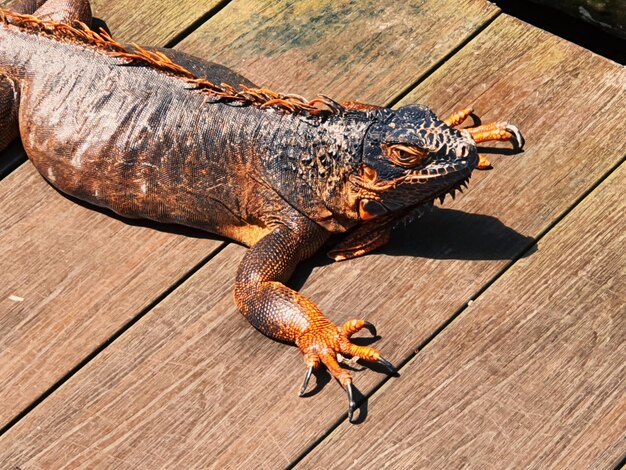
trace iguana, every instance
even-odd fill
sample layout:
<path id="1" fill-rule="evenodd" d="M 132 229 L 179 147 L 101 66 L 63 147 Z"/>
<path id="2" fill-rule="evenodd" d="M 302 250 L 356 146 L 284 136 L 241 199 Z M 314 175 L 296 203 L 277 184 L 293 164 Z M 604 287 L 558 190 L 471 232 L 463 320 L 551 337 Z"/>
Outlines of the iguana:
<path id="1" fill-rule="evenodd" d="M 300 394 L 304 394 L 313 371 L 322 364 L 347 392 L 349 420 L 355 408 L 351 374 L 339 365 L 339 355 L 377 362 L 393 371 L 393 367 L 376 349 L 351 343 L 351 336 L 363 328 L 376 336 L 374 325 L 358 318 L 336 326 L 308 298 L 285 286 L 298 263 L 316 253 L 332 234 L 347 234 L 329 253 L 336 261 L 361 256 L 385 244 L 394 225 L 465 185 L 473 169 L 487 167 L 489 163 L 477 153 L 476 144 L 490 140 L 508 140 L 521 149 L 524 140 L 516 126 L 503 122 L 462 129 L 456 128 L 473 113 L 469 107 L 441 121 L 426 105 L 410 105 L 395 109 L 354 102 L 339 103 L 323 95 L 312 100 L 259 87 L 227 68 L 177 51 L 121 44 L 104 31 L 90 30 L 91 15 L 88 0 L 15 1 L 8 10 L 0 9 L 0 149 L 19 135 L 30 161 L 51 184 L 63 192 L 128 217 L 180 224 L 223 235 L 249 247 L 235 278 L 234 299 L 239 310 L 253 326 L 271 338 L 295 344 L 303 354 L 307 370 Z"/>

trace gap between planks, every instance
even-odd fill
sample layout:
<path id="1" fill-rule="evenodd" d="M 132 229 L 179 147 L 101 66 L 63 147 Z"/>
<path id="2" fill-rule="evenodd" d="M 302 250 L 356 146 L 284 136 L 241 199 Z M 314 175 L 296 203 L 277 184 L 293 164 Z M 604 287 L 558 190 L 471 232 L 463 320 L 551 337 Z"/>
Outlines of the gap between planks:
<path id="1" fill-rule="evenodd" d="M 86 365 L 137 323 L 148 313 L 183 284 L 226 247 L 227 243 L 223 242 L 182 276 L 174 282 L 151 302 L 147 305 L 134 317 L 124 324 L 117 330 L 104 342 L 94 350 L 32 402 L 4 426 L 0 430 L 0 437 L 7 432 L 60 387 L 69 380 Z"/>
<path id="2" fill-rule="evenodd" d="M 164 47 L 169 48 L 173 48 L 182 41 L 189 36 L 195 31 L 217 14 L 229 4 L 233 0 L 223 0 L 205 13 L 205 14 L 200 17 L 174 37 L 165 44 Z"/>

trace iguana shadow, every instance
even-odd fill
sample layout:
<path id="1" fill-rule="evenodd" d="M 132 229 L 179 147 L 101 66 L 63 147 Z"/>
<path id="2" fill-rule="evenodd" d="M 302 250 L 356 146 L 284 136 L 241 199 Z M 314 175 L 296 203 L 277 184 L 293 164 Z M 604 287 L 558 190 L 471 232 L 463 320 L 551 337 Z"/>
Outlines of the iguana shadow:
<path id="1" fill-rule="evenodd" d="M 497 217 L 443 208 L 436 208 L 404 227 L 398 227 L 392 234 L 392 241 L 380 251 L 390 256 L 409 256 L 438 259 L 481 260 L 510 260 L 529 255 L 528 249 L 536 242 L 533 237 L 523 235 L 504 224 Z"/>
<path id="2" fill-rule="evenodd" d="M 124 217 L 105 207 L 98 206 L 89 202 L 81 200 L 74 196 L 64 193 L 46 181 L 51 188 L 56 191 L 59 195 L 75 204 L 94 212 L 96 212 L 119 221 L 127 225 L 137 227 L 145 227 L 156 231 L 193 238 L 206 239 L 210 239 L 225 242 L 232 242 L 228 238 L 199 229 L 194 228 L 172 223 L 172 224 L 154 221 L 148 219 Z"/>
<path id="3" fill-rule="evenodd" d="M 470 213 L 452 209 L 436 208 L 404 227 L 400 226 L 393 231 L 391 241 L 384 247 L 374 252 L 391 256 L 406 256 L 436 259 L 485 260 L 510 260 L 531 255 L 536 249 L 535 241 L 533 237 L 523 235 L 502 223 L 499 219 L 489 215 Z M 300 289 L 314 268 L 333 263 L 326 255 L 326 251 L 340 239 L 331 239 L 328 245 L 324 247 L 312 258 L 302 263 L 291 278 L 289 285 L 295 289 Z"/>
<path id="4" fill-rule="evenodd" d="M 405 226 L 397 227 L 392 233 L 391 241 L 384 247 L 373 252 L 393 256 L 406 256 L 436 259 L 489 260 L 510 260 L 528 256 L 536 250 L 534 237 L 525 236 L 505 225 L 498 219 L 488 215 L 469 213 L 451 209 L 434 208 L 421 217 Z M 55 187 L 49 186 L 63 197 L 83 207 L 106 215 L 129 225 L 149 228 L 159 231 L 195 238 L 212 239 L 232 243 L 230 239 L 198 229 L 175 224 L 167 224 L 144 219 L 135 219 L 121 216 L 109 209 L 97 206 L 62 192 Z M 325 253 L 342 238 L 338 237 L 333 238 L 312 258 L 301 263 L 289 282 L 289 286 L 295 289 L 300 289 L 314 268 L 334 263 Z"/>

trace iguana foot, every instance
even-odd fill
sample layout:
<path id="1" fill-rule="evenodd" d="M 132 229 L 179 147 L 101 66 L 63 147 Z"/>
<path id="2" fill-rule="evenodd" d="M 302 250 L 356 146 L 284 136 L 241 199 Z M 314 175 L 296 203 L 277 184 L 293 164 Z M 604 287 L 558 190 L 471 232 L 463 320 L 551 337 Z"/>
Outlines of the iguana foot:
<path id="1" fill-rule="evenodd" d="M 463 128 L 471 134 L 476 143 L 487 141 L 501 140 L 499 141 L 507 140 L 511 141 L 516 148 L 521 149 L 524 145 L 525 141 L 518 127 L 507 122 L 496 122 L 488 124 L 473 127 Z M 445 124 L 451 127 L 456 127 L 463 123 L 468 117 L 473 115 L 474 110 L 471 106 L 453 113 L 444 120 Z"/>
<path id="2" fill-rule="evenodd" d="M 515 125 L 504 122 L 497 122 L 470 128 L 464 129 L 471 134 L 475 142 L 479 143 L 487 141 L 511 141 L 516 148 L 519 149 L 523 148 L 525 141 L 519 129 Z"/>
<path id="3" fill-rule="evenodd" d="M 525 141 L 519 129 L 514 125 L 504 122 L 495 122 L 489 124 L 481 125 L 474 127 L 464 128 L 463 130 L 468 132 L 472 137 L 476 143 L 488 141 L 511 141 L 516 149 L 522 149 L 524 145 Z M 456 127 L 463 123 L 468 117 L 473 115 L 473 108 L 469 107 L 455 112 L 443 121 L 450 127 Z M 491 164 L 485 155 L 479 155 L 479 161 L 476 168 L 480 170 L 486 170 L 492 168 Z"/>
<path id="4" fill-rule="evenodd" d="M 338 355 L 354 357 L 381 364 L 392 373 L 396 373 L 396 368 L 379 353 L 376 349 L 351 343 L 350 337 L 365 327 L 373 336 L 377 335 L 375 326 L 365 320 L 351 320 L 338 327 L 323 317 L 319 322 L 314 323 L 303 333 L 297 338 L 296 343 L 304 355 L 304 360 L 308 367 L 304 382 L 300 390 L 300 397 L 304 394 L 313 371 L 323 363 L 329 372 L 340 384 L 346 391 L 348 399 L 348 418 L 351 422 L 356 405 L 353 398 L 352 376 L 349 371 L 341 367 L 338 359 Z"/>

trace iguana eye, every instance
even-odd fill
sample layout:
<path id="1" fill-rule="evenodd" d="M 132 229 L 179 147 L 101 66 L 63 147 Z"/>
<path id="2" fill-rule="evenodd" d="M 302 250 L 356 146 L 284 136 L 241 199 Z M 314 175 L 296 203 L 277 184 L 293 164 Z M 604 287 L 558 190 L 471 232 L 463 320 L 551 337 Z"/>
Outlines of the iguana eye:
<path id="1" fill-rule="evenodd" d="M 383 153 L 394 163 L 405 168 L 412 168 L 421 165 L 425 160 L 428 155 L 428 151 L 419 147 L 400 144 L 394 144 L 390 145 L 383 145 Z"/>

